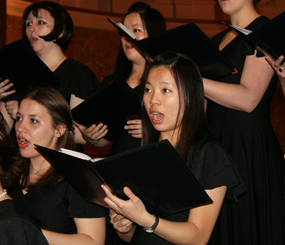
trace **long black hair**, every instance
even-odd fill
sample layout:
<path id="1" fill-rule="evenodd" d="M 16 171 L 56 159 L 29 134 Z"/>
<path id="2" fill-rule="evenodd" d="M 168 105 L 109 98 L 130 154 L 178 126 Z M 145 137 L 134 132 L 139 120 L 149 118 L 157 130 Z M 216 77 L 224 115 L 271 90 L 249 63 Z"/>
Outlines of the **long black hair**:
<path id="1" fill-rule="evenodd" d="M 136 2 L 130 6 L 126 15 L 122 18 L 121 23 L 123 23 L 127 15 L 134 13 L 138 13 L 146 30 L 147 30 L 148 36 L 165 31 L 166 29 L 166 23 L 164 18 L 159 11 L 150 7 L 150 5 L 140 2 Z M 115 71 L 113 77 L 115 82 L 125 83 L 129 76 L 132 70 L 132 61 L 128 60 L 121 45 L 120 44 L 120 49 L 116 60 Z"/>
<path id="2" fill-rule="evenodd" d="M 175 147 L 176 150 L 183 160 L 186 161 L 189 152 L 192 148 L 200 145 L 207 135 L 211 135 L 207 122 L 204 107 L 204 94 L 202 78 L 197 66 L 194 62 L 187 57 L 170 51 L 168 51 L 156 57 L 152 62 L 147 64 L 141 80 L 141 82 L 144 89 L 148 75 L 151 69 L 162 66 L 167 68 L 171 73 L 177 86 L 179 95 L 179 110 L 176 123 L 181 123 L 181 125 L 177 143 Z M 142 145 L 146 145 L 158 141 L 160 132 L 154 128 L 146 111 L 142 100 L 141 107 L 142 105 Z M 182 114 L 181 122 L 178 122 L 178 118 Z M 183 112 L 181 109 L 183 104 Z"/>

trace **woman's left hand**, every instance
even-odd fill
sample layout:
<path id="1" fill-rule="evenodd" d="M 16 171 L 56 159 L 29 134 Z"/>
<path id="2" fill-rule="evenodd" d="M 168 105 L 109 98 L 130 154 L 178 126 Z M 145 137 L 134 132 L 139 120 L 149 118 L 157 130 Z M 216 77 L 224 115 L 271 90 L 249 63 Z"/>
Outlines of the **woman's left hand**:
<path id="1" fill-rule="evenodd" d="M 135 120 L 131 120 L 127 121 L 127 125 L 124 128 L 124 129 L 129 131 L 127 132 L 133 136 L 131 137 L 137 138 L 141 138 L 142 136 L 142 121 L 141 119 L 137 119 Z"/>
<path id="2" fill-rule="evenodd" d="M 280 65 L 283 60 L 284 60 L 284 56 L 281 56 L 275 61 L 268 55 L 265 56 L 266 59 L 278 75 L 280 79 L 285 79 L 285 64 L 284 62 L 282 66 L 280 66 Z"/>
<path id="3" fill-rule="evenodd" d="M 137 197 L 128 187 L 124 187 L 123 191 L 129 199 L 130 200 L 123 200 L 113 195 L 108 188 L 104 185 L 102 185 L 102 188 L 106 194 L 107 198 L 106 196 L 104 200 L 108 205 L 111 209 L 112 209 L 117 213 L 122 215 L 126 217 L 130 220 L 136 223 L 141 226 L 144 226 L 149 227 L 153 224 L 155 219 L 154 216 L 147 212 L 143 203 L 140 198 Z"/>

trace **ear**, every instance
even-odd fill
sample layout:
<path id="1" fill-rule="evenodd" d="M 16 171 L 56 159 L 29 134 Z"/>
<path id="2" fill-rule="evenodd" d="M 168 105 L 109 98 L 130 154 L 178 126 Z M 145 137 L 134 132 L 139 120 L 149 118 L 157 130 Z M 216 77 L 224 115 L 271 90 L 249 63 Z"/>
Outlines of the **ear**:
<path id="1" fill-rule="evenodd" d="M 55 132 L 55 137 L 59 138 L 65 133 L 66 129 L 66 125 L 65 124 L 61 124 L 57 126 Z"/>

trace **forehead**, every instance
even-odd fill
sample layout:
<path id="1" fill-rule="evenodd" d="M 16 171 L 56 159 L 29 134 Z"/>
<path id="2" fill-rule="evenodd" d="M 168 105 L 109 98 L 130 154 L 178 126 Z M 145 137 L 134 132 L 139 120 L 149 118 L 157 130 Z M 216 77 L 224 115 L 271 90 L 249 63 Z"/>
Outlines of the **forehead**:
<path id="1" fill-rule="evenodd" d="M 129 14 L 125 17 L 124 21 L 124 25 L 128 25 L 129 26 L 134 25 L 138 25 L 142 26 L 143 25 L 142 22 L 140 15 L 137 13 L 133 13 Z"/>
<path id="2" fill-rule="evenodd" d="M 149 72 L 147 78 L 147 82 L 149 82 L 152 84 L 165 84 L 167 83 L 171 85 L 176 87 L 176 83 L 174 78 L 171 72 L 167 67 L 163 66 L 158 66 L 160 67 L 152 67 Z"/>
<path id="3" fill-rule="evenodd" d="M 30 99 L 24 99 L 21 103 L 19 107 L 19 113 L 27 115 L 31 114 L 36 115 L 49 115 L 48 110 L 41 104 L 34 100 Z"/>
<path id="4" fill-rule="evenodd" d="M 30 18 L 34 16 L 35 17 L 43 18 L 47 19 L 54 20 L 53 16 L 51 14 L 48 10 L 42 9 L 33 9 L 35 10 L 31 10 L 29 13 L 28 18 Z"/>

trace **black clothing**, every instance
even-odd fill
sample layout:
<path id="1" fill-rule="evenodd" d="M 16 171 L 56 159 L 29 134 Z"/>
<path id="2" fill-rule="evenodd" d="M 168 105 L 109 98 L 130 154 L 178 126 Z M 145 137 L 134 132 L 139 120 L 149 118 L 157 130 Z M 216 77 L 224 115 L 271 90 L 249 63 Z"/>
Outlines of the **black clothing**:
<path id="1" fill-rule="evenodd" d="M 208 100 L 207 109 L 207 117 L 210 128 L 225 150 L 231 157 L 246 185 L 247 192 L 235 202 L 231 203 L 224 203 L 219 219 L 216 226 L 220 226 L 222 233 L 215 238 L 215 244 L 248 245 L 256 245 L 285 244 L 284 235 L 282 189 L 282 185 L 284 170 L 284 160 L 282 151 L 274 133 L 271 123 L 270 116 L 270 106 L 271 100 L 275 92 L 278 78 L 274 75 L 262 99 L 255 109 L 249 113 L 227 108 Z M 223 55 L 230 60 L 237 69 L 239 73 L 219 79 L 222 82 L 239 85 L 246 57 L 249 55 L 254 55 L 255 50 L 240 38 L 236 37 L 226 46 L 221 51 Z M 267 22 L 269 20 L 264 17 L 259 17 L 245 28 L 254 31 Z M 222 40 L 229 30 L 225 30 L 214 37 L 212 41 L 218 47 Z M 228 225 L 224 222 L 228 219 Z"/>
<path id="2" fill-rule="evenodd" d="M 59 89 L 59 91 L 65 98 L 68 103 L 70 103 L 70 98 L 72 94 L 79 98 L 85 100 L 90 96 L 98 90 L 99 84 L 98 80 L 96 76 L 88 67 L 81 63 L 77 61 L 70 58 L 66 58 L 54 72 L 55 75 L 59 80 L 61 84 L 62 88 Z"/>
<path id="3" fill-rule="evenodd" d="M 18 203 L 10 199 L 7 199 L 0 202 L 0 229 L 1 245 L 13 245 L 17 244 L 26 245 L 49 245 L 46 239 L 39 228 L 37 222 L 33 219 L 31 215 L 22 209 Z"/>
<path id="4" fill-rule="evenodd" d="M 202 146 L 199 157 L 193 157 L 193 152 L 191 151 L 189 152 L 188 159 L 186 164 L 193 174 L 197 179 L 204 189 L 213 189 L 217 187 L 223 186 L 227 186 L 227 197 L 231 199 L 233 197 L 233 193 L 237 195 L 241 194 L 241 192 L 237 192 L 235 189 L 239 190 L 244 191 L 244 189 L 239 189 L 240 181 L 238 176 L 231 161 L 218 142 L 213 139 Z M 135 233 L 130 243 L 130 244 L 135 245 L 143 245 L 147 244 L 160 245 L 173 244 L 154 234 L 150 234 L 145 232 L 142 227 L 138 226 L 137 225 Z M 189 215 L 189 210 L 179 212 L 162 218 L 167 220 L 181 222 L 187 222 Z"/>
<path id="5" fill-rule="evenodd" d="M 13 189 L 9 190 L 9 194 L 12 198 L 20 203 L 24 209 L 28 211 L 39 223 L 41 228 L 61 233 L 74 234 L 77 232 L 73 218 L 90 218 L 105 217 L 107 213 L 106 209 L 95 204 L 87 202 L 71 187 L 67 181 L 62 180 L 51 187 L 46 188 L 43 184 L 38 185 L 31 189 L 27 194 L 23 194 L 20 184 L 17 184 Z"/>
<path id="6" fill-rule="evenodd" d="M 123 152 L 137 148 L 141 146 L 141 138 L 135 138 L 130 135 L 126 129 L 118 138 L 113 141 L 108 156 L 112 156 Z M 126 83 L 124 83 L 120 85 L 122 85 L 126 88 L 128 89 L 137 96 L 140 97 L 141 95 L 142 85 L 141 85 L 136 86 L 138 87 L 132 88 Z M 113 74 L 104 78 L 100 86 L 100 88 L 104 87 L 105 86 L 113 80 Z"/>

